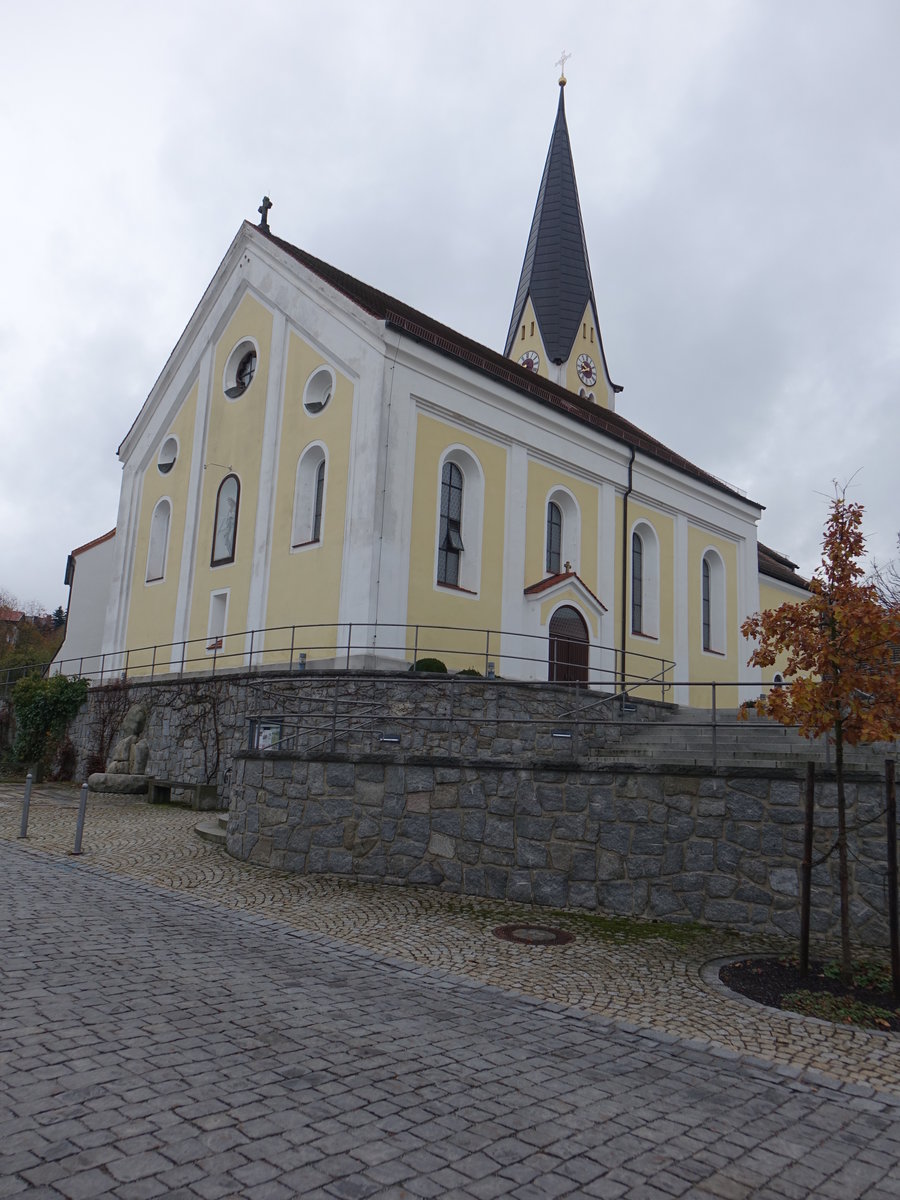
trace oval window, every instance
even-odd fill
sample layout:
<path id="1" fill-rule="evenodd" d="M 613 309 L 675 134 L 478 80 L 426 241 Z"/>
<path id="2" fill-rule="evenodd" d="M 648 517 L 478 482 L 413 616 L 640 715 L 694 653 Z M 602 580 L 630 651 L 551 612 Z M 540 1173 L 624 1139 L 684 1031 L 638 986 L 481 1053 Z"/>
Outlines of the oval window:
<path id="1" fill-rule="evenodd" d="M 178 444 L 177 440 L 174 436 L 170 436 L 165 441 L 159 453 L 157 465 L 158 469 L 161 474 L 168 474 L 172 469 L 175 463 L 178 452 Z"/>
<path id="2" fill-rule="evenodd" d="M 321 367 L 312 374 L 307 382 L 304 392 L 303 403 L 305 411 L 311 415 L 316 415 L 322 411 L 331 400 L 334 390 L 335 382 L 334 375 L 328 367 Z"/>

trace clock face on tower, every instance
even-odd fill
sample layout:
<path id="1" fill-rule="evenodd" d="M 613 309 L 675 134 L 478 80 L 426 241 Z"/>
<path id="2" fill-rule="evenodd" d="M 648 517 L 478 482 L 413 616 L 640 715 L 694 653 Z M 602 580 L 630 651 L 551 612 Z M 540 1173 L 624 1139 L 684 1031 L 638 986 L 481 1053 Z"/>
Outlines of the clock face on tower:
<path id="1" fill-rule="evenodd" d="M 588 354 L 581 354 L 578 358 L 576 364 L 576 368 L 578 376 L 583 383 L 588 386 L 593 386 L 597 380 L 597 372 L 594 362 Z"/>
<path id="2" fill-rule="evenodd" d="M 539 356 L 535 350 L 528 350 L 519 359 L 519 364 L 534 372 L 539 371 L 540 361 Z"/>

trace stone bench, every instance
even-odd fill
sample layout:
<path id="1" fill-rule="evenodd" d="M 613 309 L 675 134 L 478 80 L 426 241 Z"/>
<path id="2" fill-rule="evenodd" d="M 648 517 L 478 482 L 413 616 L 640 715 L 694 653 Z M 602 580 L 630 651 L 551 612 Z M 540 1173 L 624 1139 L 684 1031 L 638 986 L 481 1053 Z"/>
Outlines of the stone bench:
<path id="1" fill-rule="evenodd" d="M 148 799 L 150 803 L 172 803 L 172 791 L 186 791 L 190 793 L 190 807 L 197 811 L 210 811 L 218 809 L 218 797 L 216 785 L 189 781 L 148 777 Z"/>

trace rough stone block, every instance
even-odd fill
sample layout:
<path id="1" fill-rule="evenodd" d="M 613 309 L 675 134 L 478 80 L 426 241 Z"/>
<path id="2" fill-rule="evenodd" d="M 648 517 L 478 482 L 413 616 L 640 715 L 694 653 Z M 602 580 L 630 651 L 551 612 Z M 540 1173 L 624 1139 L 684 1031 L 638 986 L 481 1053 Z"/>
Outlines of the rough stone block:
<path id="1" fill-rule="evenodd" d="M 421 814 L 429 813 L 430 809 L 431 794 L 427 792 L 413 792 L 407 794 L 406 801 L 406 806 L 407 812 Z"/>
<path id="2" fill-rule="evenodd" d="M 655 827 L 637 827 L 633 833 L 631 843 L 631 851 L 633 855 L 662 855 L 664 844 L 663 831 Z"/>
<path id="3" fill-rule="evenodd" d="M 519 866 L 530 867 L 544 868 L 547 864 L 548 857 L 546 847 L 538 842 L 529 841 L 520 837 L 516 844 L 516 861 Z"/>
<path id="4" fill-rule="evenodd" d="M 769 885 L 773 892 L 781 895 L 795 897 L 799 895 L 799 876 L 797 868 L 775 868 L 769 870 Z"/>
<path id="5" fill-rule="evenodd" d="M 686 870 L 693 872 L 701 871 L 705 872 L 714 870 L 715 854 L 715 844 L 711 841 L 696 840 L 685 846 L 685 864 Z"/>
<path id="6" fill-rule="evenodd" d="M 595 881 L 597 876 L 597 857 L 595 851 L 591 849 L 573 849 L 571 857 L 571 864 L 569 870 L 570 879 L 582 881 Z"/>
<path id="7" fill-rule="evenodd" d="M 557 907 L 564 907 L 568 900 L 568 882 L 561 873 L 545 871 L 536 871 L 532 878 L 533 897 L 536 904 Z"/>
<path id="8" fill-rule="evenodd" d="M 492 816 L 488 816 L 486 821 L 483 838 L 485 844 L 491 846 L 512 849 L 515 844 L 514 830 L 512 821 Z"/>
<path id="9" fill-rule="evenodd" d="M 684 907 L 682 901 L 671 888 L 660 885 L 650 885 L 650 913 L 657 917 L 664 917 L 682 911 Z"/>
<path id="10" fill-rule="evenodd" d="M 537 785 L 535 790 L 536 798 L 543 812 L 559 812 L 563 810 L 564 802 L 564 790 L 562 784 L 555 783 L 553 784 L 543 783 Z"/>
<path id="11" fill-rule="evenodd" d="M 666 826 L 665 841 L 669 843 L 687 841 L 694 833 L 695 822 L 690 816 L 676 815 L 671 815 Z"/>
<path id="12" fill-rule="evenodd" d="M 613 825 L 601 827 L 599 838 L 599 845 L 605 850 L 616 852 L 627 856 L 630 848 L 632 832 L 631 828 L 626 825 L 619 826 Z"/>
<path id="13" fill-rule="evenodd" d="M 709 899 L 703 907 L 703 912 L 705 919 L 714 924 L 739 928 L 744 925 L 748 917 L 748 907 L 732 900 L 725 900 Z"/>
<path id="14" fill-rule="evenodd" d="M 484 789 L 480 781 L 474 780 L 460 785 L 459 792 L 459 805 L 463 808 L 485 808 L 485 796 Z"/>
<path id="15" fill-rule="evenodd" d="M 601 850 L 597 855 L 596 877 L 598 881 L 606 881 L 621 880 L 625 878 L 625 867 L 623 858 L 617 854 Z"/>
<path id="16" fill-rule="evenodd" d="M 490 898 L 501 899 L 506 898 L 509 873 L 507 869 L 495 866 L 485 866 L 484 871 L 484 894 Z"/>
<path id="17" fill-rule="evenodd" d="M 406 790 L 411 793 L 420 792 L 430 792 L 434 790 L 435 782 L 433 768 L 424 766 L 407 766 L 406 771 Z"/>
<path id="18" fill-rule="evenodd" d="M 453 838 L 437 832 L 432 832 L 428 845 L 428 852 L 438 857 L 449 858 L 453 858 L 455 851 L 455 843 Z"/>
<path id="19" fill-rule="evenodd" d="M 757 798 L 743 794 L 732 793 L 726 800 L 726 810 L 729 817 L 737 822 L 758 822 L 763 818 L 765 810 L 763 803 Z"/>
<path id="20" fill-rule="evenodd" d="M 441 884 L 444 878 L 443 873 L 436 864 L 428 862 L 420 863 L 410 871 L 408 876 L 410 883 L 417 884 L 431 885 L 433 886 Z"/>
<path id="21" fill-rule="evenodd" d="M 569 886 L 568 902 L 570 906 L 590 910 L 597 909 L 597 889 L 595 884 L 584 881 L 572 881 Z"/>

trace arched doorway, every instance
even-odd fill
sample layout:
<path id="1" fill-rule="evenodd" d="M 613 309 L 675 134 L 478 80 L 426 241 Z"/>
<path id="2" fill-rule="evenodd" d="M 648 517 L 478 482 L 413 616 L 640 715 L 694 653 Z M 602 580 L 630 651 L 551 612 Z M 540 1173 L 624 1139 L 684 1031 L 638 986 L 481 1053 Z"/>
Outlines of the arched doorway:
<path id="1" fill-rule="evenodd" d="M 566 605 L 558 608 L 551 618 L 549 628 L 549 682 L 588 682 L 588 651 L 589 643 L 587 627 L 580 613 L 574 607 Z"/>

